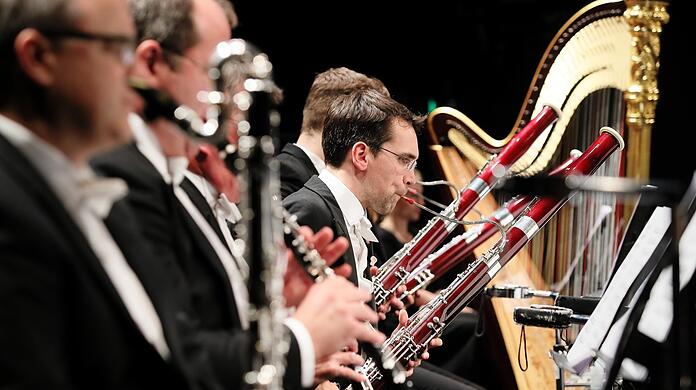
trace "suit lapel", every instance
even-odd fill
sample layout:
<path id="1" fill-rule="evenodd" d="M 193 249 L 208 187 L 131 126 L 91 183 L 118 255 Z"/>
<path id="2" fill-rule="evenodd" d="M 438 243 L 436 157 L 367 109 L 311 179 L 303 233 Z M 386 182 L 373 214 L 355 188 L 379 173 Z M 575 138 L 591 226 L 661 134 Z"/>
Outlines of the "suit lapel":
<path id="1" fill-rule="evenodd" d="M 133 326 L 137 327 L 112 283 L 102 266 L 100 261 L 88 243 L 87 239 L 53 191 L 30 162 L 13 146 L 4 137 L 0 136 L 0 161 L 11 175 L 24 187 L 37 204 L 43 214 L 55 224 L 56 232 L 63 235 L 62 241 L 66 246 L 68 252 L 74 253 L 74 259 L 85 266 L 102 288 L 107 298 L 111 300 L 117 308 Z"/>
<path id="2" fill-rule="evenodd" d="M 350 280 L 356 285 L 358 284 L 357 269 L 355 261 L 354 253 L 347 227 L 345 223 L 345 218 L 334 196 L 324 182 L 316 176 L 314 176 L 304 185 L 310 190 L 318 195 L 325 203 L 328 207 L 331 213 L 333 219 L 332 224 L 335 229 L 336 236 L 342 236 L 348 239 L 349 246 L 343 256 L 344 263 L 351 265 L 351 269 Z"/>
<path id="3" fill-rule="evenodd" d="M 183 205 L 178 202 L 178 213 L 181 213 L 185 231 L 183 234 L 187 235 L 190 239 L 200 250 L 203 253 L 204 261 L 207 261 L 214 270 L 215 276 L 222 285 L 225 291 L 226 300 L 232 309 L 234 321 L 236 326 L 241 326 L 241 322 L 236 305 L 234 296 L 229 277 L 214 249 L 208 239 L 195 222 Z"/>
<path id="4" fill-rule="evenodd" d="M 184 178 L 181 184 L 181 188 L 185 191 L 198 210 L 199 210 L 221 241 L 224 243 L 226 242 L 215 215 L 213 211 L 205 198 L 195 186 L 188 178 Z"/>
<path id="5" fill-rule="evenodd" d="M 304 151 L 294 144 L 289 143 L 285 145 L 281 153 L 287 153 L 298 159 L 310 174 L 310 176 L 319 174 L 316 169 L 313 163 L 309 157 Z"/>

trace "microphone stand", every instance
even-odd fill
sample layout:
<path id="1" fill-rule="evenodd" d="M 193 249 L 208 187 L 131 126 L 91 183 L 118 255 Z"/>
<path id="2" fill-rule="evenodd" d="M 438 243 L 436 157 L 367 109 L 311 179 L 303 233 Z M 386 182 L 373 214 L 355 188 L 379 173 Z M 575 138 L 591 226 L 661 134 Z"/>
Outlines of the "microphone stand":
<path id="1" fill-rule="evenodd" d="M 671 206 L 671 226 L 672 242 L 669 246 L 667 252 L 649 278 L 630 315 L 625 327 L 604 388 L 609 390 L 618 375 L 631 336 L 636 330 L 653 286 L 664 267 L 672 266 L 672 293 L 673 315 L 671 332 L 672 366 L 674 370 L 670 383 L 674 389 L 688 388 L 696 385 L 689 370 L 693 370 L 694 359 L 690 350 L 693 325 L 689 323 L 690 315 L 681 315 L 680 290 L 679 243 L 683 233 L 696 206 L 696 189 L 692 183 L 682 200 L 683 184 L 667 181 L 646 183 L 627 178 L 590 176 L 590 177 L 577 176 L 559 177 L 548 176 L 524 178 L 520 177 L 509 178 L 499 184 L 497 189 L 503 192 L 519 194 L 564 196 L 573 191 L 612 194 L 625 197 L 638 196 L 656 204 L 667 204 Z M 669 337 L 664 343 L 669 343 Z"/>

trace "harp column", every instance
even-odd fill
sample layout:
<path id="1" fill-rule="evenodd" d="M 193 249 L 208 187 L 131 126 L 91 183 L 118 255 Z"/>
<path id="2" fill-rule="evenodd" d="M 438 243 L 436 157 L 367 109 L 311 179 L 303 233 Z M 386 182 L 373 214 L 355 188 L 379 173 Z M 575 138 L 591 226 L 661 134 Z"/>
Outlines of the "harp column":
<path id="1" fill-rule="evenodd" d="M 669 21 L 669 16 L 667 12 L 667 2 L 661 1 L 639 0 L 626 0 L 626 10 L 624 15 L 631 29 L 632 40 L 631 69 L 631 80 L 629 88 L 625 91 L 626 109 L 626 121 L 628 129 L 628 137 L 631 147 L 627 152 L 627 176 L 645 179 L 649 178 L 651 132 L 655 117 L 655 109 L 659 95 L 659 90 L 657 84 L 657 74 L 659 69 L 660 37 L 663 25 Z"/>

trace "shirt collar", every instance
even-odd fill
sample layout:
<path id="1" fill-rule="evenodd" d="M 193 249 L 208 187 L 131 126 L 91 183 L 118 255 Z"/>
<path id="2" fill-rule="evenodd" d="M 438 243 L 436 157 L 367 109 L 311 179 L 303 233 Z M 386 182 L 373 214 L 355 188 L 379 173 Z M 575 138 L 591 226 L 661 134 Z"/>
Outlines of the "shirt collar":
<path id="1" fill-rule="evenodd" d="M 304 146 L 301 145 L 297 143 L 293 144 L 301 149 L 310 159 L 316 170 L 320 173 L 326 168 L 326 165 L 324 161 L 320 157 Z"/>
<path id="2" fill-rule="evenodd" d="M 176 166 L 176 171 L 180 171 L 181 175 L 177 175 L 177 179 L 183 179 L 183 170 L 188 164 L 188 159 L 184 156 L 180 156 L 168 158 L 165 156 L 159 143 L 155 135 L 141 117 L 131 112 L 128 119 L 135 140 L 136 146 L 141 153 L 147 158 L 160 174 L 166 183 L 171 184 L 172 180 L 171 170 Z"/>
<path id="3" fill-rule="evenodd" d="M 349 226 L 355 225 L 359 223 L 362 217 L 366 215 L 366 213 L 362 205 L 354 194 L 347 188 L 343 182 L 326 168 L 319 175 L 319 177 L 327 186 L 336 199 L 341 210 Z"/>

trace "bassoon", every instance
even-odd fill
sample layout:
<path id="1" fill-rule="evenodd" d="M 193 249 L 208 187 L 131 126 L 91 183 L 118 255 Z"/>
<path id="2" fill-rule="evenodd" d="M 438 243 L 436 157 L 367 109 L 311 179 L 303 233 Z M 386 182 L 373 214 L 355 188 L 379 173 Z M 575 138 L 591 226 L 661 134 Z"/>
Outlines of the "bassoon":
<path id="1" fill-rule="evenodd" d="M 389 352 L 394 360 L 405 362 L 412 360 L 424 352 L 432 339 L 441 335 L 444 328 L 485 286 L 514 255 L 518 253 L 531 238 L 536 234 L 576 192 L 564 197 L 535 197 L 507 232 L 505 246 L 501 251 L 496 246 L 469 265 L 466 271 L 459 274 L 454 281 L 414 314 L 407 325 L 396 329 L 384 344 L 384 350 Z M 600 131 L 600 135 L 586 151 L 559 174 L 563 176 L 580 175 L 592 175 L 614 151 L 623 149 L 624 141 L 616 131 L 604 126 Z M 382 388 L 381 373 L 374 365 L 364 367 L 364 372 L 370 383 L 362 386 L 366 388 L 377 389 Z"/>
<path id="2" fill-rule="evenodd" d="M 373 280 L 373 296 L 375 303 L 378 307 L 385 303 L 388 297 L 395 293 L 396 289 L 401 285 L 406 282 L 407 278 L 423 259 L 431 253 L 442 243 L 458 224 L 452 220 L 461 220 L 491 189 L 499 180 L 504 178 L 513 164 L 532 146 L 537 137 L 560 117 L 560 112 L 557 108 L 547 105 L 521 130 L 517 133 L 503 150 L 483 167 L 465 188 L 461 190 L 457 199 L 450 203 L 446 209 L 441 212 L 440 216 L 431 219 L 425 227 L 408 243 L 404 247 L 381 266 L 378 273 Z"/>
<path id="3" fill-rule="evenodd" d="M 409 276 L 406 283 L 407 290 L 401 298 L 402 299 L 433 282 L 467 258 L 476 248 L 495 234 L 497 230 L 496 223 L 505 230 L 533 199 L 532 195 L 522 195 L 511 199 L 498 209 L 487 220 L 494 222 L 480 224 L 466 232 L 453 238 L 449 243 L 427 257 Z M 572 150 L 569 158 L 548 174 L 552 176 L 558 175 L 582 154 L 577 150 Z"/>

